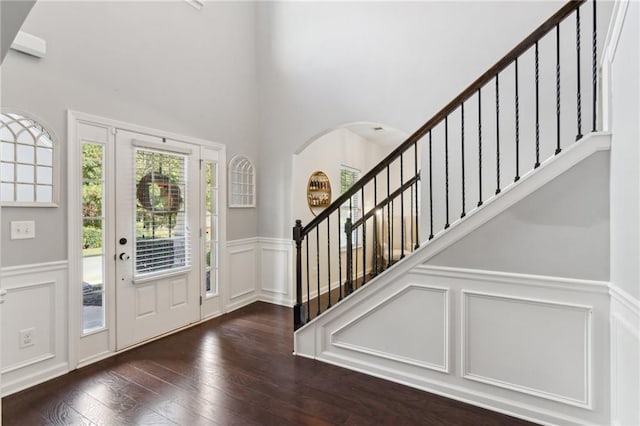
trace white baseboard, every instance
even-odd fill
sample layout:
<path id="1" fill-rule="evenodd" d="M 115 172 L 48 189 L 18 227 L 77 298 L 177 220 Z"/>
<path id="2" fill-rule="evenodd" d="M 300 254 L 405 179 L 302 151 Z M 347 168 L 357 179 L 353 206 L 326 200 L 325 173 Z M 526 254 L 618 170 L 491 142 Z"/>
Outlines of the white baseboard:
<path id="1" fill-rule="evenodd" d="M 63 375 L 69 372 L 69 368 L 68 363 L 63 362 L 31 374 L 25 375 L 10 381 L 3 380 L 2 385 L 2 397 L 6 396 L 29 388 Z"/>

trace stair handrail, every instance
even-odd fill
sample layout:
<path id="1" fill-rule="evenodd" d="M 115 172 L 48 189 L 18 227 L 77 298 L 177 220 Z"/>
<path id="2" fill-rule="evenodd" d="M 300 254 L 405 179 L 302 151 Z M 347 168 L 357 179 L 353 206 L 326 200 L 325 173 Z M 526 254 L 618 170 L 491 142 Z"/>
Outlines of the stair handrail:
<path id="1" fill-rule="evenodd" d="M 543 37 L 583 4 L 587 0 L 571 0 L 560 9 L 499 60 L 430 119 L 368 172 L 343 193 L 306 225 L 302 229 L 302 238 L 306 235 L 358 192 L 378 174 L 416 143 L 447 116 L 489 82 L 496 74 L 505 69 Z"/>
<path id="2" fill-rule="evenodd" d="M 298 329 L 309 320 L 302 301 L 302 242 L 312 230 L 316 230 L 316 264 L 317 316 L 322 313 L 320 301 L 321 290 L 319 260 L 319 232 L 321 223 L 327 221 L 327 253 L 330 249 L 329 218 L 336 210 L 340 227 L 340 209 L 360 192 L 364 196 L 366 184 L 373 183 L 374 206 L 354 221 L 351 214 L 347 217 L 341 232 L 346 233 L 346 281 L 344 285 L 344 297 L 348 296 L 356 287 L 365 285 L 367 277 L 366 266 L 366 244 L 362 241 L 362 276 L 358 276 L 357 259 L 356 255 L 356 274 L 353 274 L 353 248 L 352 234 L 357 228 L 361 228 L 364 242 L 367 226 L 367 220 L 372 218 L 375 230 L 376 214 L 387 207 L 387 260 L 378 269 L 377 256 L 381 254 L 373 244 L 373 277 L 397 261 L 392 254 L 392 215 L 394 199 L 400 198 L 400 216 L 404 218 L 404 192 L 410 191 L 411 209 L 416 208 L 415 222 L 411 218 L 411 251 L 418 250 L 420 243 L 417 215 L 418 203 L 418 183 L 421 179 L 421 172 L 418 168 L 418 143 L 428 134 L 429 158 L 429 216 L 430 226 L 429 241 L 434 237 L 432 186 L 432 130 L 444 122 L 445 158 L 446 222 L 443 229 L 449 228 L 448 118 L 460 107 L 462 122 L 462 208 L 461 219 L 465 217 L 464 114 L 464 104 L 477 94 L 478 101 L 479 199 L 477 207 L 483 206 L 482 185 L 481 92 L 491 81 L 495 79 L 496 119 L 496 128 L 499 128 L 499 74 L 515 63 L 515 103 L 516 173 L 514 182 L 519 181 L 518 82 L 518 59 L 535 46 L 535 141 L 536 155 L 534 169 L 541 166 L 538 92 L 539 78 L 539 42 L 555 28 L 556 38 L 556 156 L 562 151 L 560 141 L 560 24 L 575 12 L 577 61 L 576 85 L 577 127 L 576 142 L 582 138 L 582 105 L 580 75 L 580 8 L 587 0 L 570 0 L 434 115 L 430 119 L 336 199 L 305 226 L 298 219 L 293 228 L 293 239 L 295 243 L 295 257 L 296 303 L 294 307 L 294 329 Z M 597 113 L 597 49 L 596 0 L 592 0 L 593 9 L 592 56 L 592 79 L 591 83 L 592 131 L 596 131 Z M 400 165 L 400 187 L 391 194 L 389 186 L 389 169 L 398 158 Z M 376 178 L 386 168 L 387 194 L 382 200 L 376 200 Z M 414 161 L 413 176 L 403 176 L 403 156 L 410 148 L 414 149 Z M 496 195 L 501 193 L 499 129 L 496 138 Z M 328 298 L 327 309 L 331 309 L 331 254 L 327 255 Z M 310 310 L 309 265 L 309 239 L 307 239 L 306 253 L 307 270 L 307 310 Z M 404 219 L 400 226 L 400 259 L 405 258 Z M 343 282 L 338 282 L 338 301 L 343 299 Z M 338 278 L 342 280 L 340 258 L 338 253 Z"/>

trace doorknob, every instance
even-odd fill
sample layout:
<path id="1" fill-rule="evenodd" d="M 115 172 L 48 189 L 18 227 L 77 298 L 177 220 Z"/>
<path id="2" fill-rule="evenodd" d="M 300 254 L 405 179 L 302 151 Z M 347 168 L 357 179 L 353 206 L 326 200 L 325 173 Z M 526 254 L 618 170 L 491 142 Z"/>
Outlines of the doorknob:
<path id="1" fill-rule="evenodd" d="M 124 252 L 120 254 L 119 257 L 121 260 L 125 261 L 130 259 L 130 256 Z"/>

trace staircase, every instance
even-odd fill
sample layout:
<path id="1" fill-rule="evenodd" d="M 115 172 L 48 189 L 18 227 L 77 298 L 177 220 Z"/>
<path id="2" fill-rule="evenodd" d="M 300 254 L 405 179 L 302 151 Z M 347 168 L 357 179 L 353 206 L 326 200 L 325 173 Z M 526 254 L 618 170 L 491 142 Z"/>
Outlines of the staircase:
<path id="1" fill-rule="evenodd" d="M 437 266 L 436 257 L 520 206 L 544 191 L 574 201 L 608 200 L 608 192 L 579 193 L 570 189 L 576 180 L 596 179 L 608 183 L 609 134 L 597 132 L 597 9 L 595 1 L 570 1 L 469 86 L 306 226 L 297 220 L 293 230 L 296 252 L 295 353 L 531 420 L 555 424 L 608 423 L 608 364 L 591 350 L 594 345 L 607 345 L 608 286 L 602 281 L 549 274 L 528 274 Z M 581 251 L 580 243 L 567 243 L 566 257 Z M 508 239 L 509 230 L 501 230 L 493 239 Z M 576 223 L 592 220 L 575 216 Z"/>

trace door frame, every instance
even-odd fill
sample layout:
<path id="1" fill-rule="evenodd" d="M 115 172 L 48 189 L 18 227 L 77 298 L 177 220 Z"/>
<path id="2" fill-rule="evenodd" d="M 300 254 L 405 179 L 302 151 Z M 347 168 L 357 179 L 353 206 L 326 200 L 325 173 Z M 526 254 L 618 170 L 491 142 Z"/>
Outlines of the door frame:
<path id="1" fill-rule="evenodd" d="M 68 295 L 68 348 L 69 370 L 79 368 L 163 336 L 200 323 L 215 317 L 204 315 L 201 308 L 199 321 L 116 352 L 116 310 L 115 283 L 110 283 L 105 293 L 106 310 L 105 315 L 105 329 L 82 336 L 82 301 L 80 288 L 82 280 L 82 233 L 80 224 L 82 220 L 82 187 L 81 142 L 78 127 L 81 123 L 106 129 L 108 136 L 107 144 L 115 144 L 115 133 L 117 129 L 190 143 L 197 147 L 198 159 L 202 159 L 203 149 L 218 151 L 220 188 L 219 197 L 219 273 L 221 308 L 220 314 L 226 311 L 226 299 L 228 288 L 228 272 L 226 254 L 226 208 L 227 204 L 226 177 L 226 144 L 178 134 L 72 110 L 67 110 L 68 135 L 67 140 L 67 224 L 69 276 Z M 105 171 L 105 215 L 111 215 L 114 221 L 113 203 L 115 184 L 115 158 L 107 148 Z M 105 262 L 115 257 L 115 228 L 113 224 L 105 227 Z M 199 209 L 198 226 L 202 226 L 203 208 Z M 116 277 L 107 275 L 104 282 L 113 281 Z M 201 281 L 199 290 L 204 299 L 204 287 Z"/>

